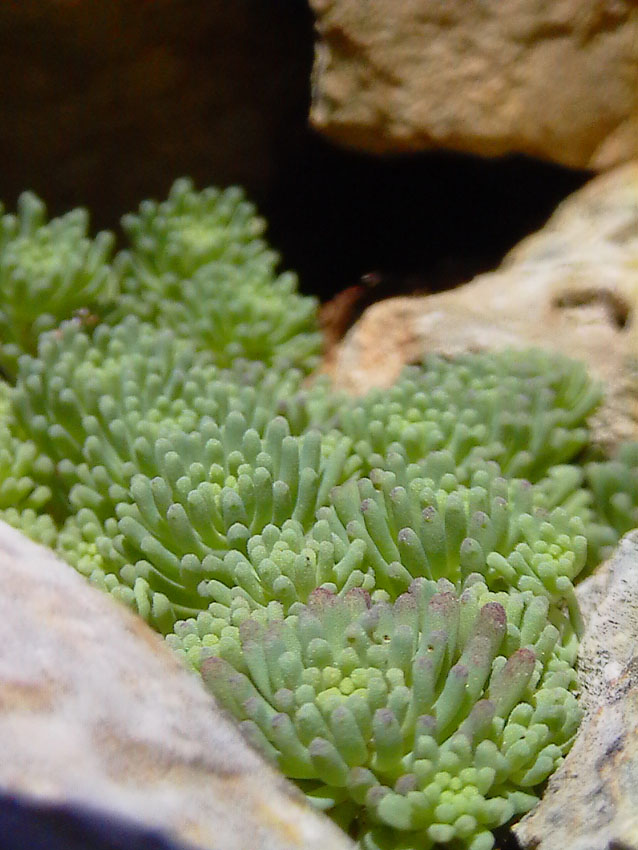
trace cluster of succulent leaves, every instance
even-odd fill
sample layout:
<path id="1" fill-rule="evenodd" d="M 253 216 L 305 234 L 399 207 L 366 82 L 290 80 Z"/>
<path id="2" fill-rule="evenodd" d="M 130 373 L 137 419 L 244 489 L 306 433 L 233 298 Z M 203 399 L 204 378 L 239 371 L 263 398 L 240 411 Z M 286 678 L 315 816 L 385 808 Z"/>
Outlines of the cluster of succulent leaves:
<path id="1" fill-rule="evenodd" d="M 130 314 L 193 340 L 218 365 L 228 366 L 240 357 L 308 370 L 315 365 L 321 349 L 314 298 L 300 296 L 293 273 L 277 274 L 278 255 L 260 238 L 266 226 L 240 189 L 195 191 L 189 179 L 176 180 L 166 202 L 142 202 L 138 213 L 125 216 L 122 222 L 129 247 L 114 254 L 115 236 L 107 231 L 89 238 L 87 213 L 81 208 L 47 222 L 45 205 L 29 191 L 19 197 L 17 214 L 0 215 L 0 367 L 9 380 L 15 377 L 18 358 L 24 352 L 35 354 L 39 335 L 75 315 L 89 324 L 102 320 L 113 326 Z"/>
<path id="2" fill-rule="evenodd" d="M 638 525 L 638 445 L 624 445 L 616 457 L 584 463 L 589 447 L 588 419 L 601 393 L 580 364 L 540 351 L 470 354 L 451 359 L 433 356 L 405 370 L 395 386 L 354 399 L 335 392 L 323 379 L 307 379 L 320 351 L 315 302 L 297 294 L 294 276 L 277 274 L 277 257 L 262 240 L 264 225 L 238 189 L 197 191 L 182 179 L 163 203 L 146 202 L 122 223 L 130 245 L 115 255 L 112 235 L 87 236 L 87 215 L 77 211 L 47 223 L 42 202 L 28 194 L 0 224 L 0 365 L 7 381 L 0 384 L 0 516 L 56 550 L 96 585 L 139 612 L 202 678 L 256 746 L 368 850 L 421 850 L 438 845 L 483 850 L 493 847 L 492 830 L 535 805 L 539 787 L 568 751 L 580 720 L 574 667 L 580 623 L 573 581 L 602 558 L 623 532 Z"/>

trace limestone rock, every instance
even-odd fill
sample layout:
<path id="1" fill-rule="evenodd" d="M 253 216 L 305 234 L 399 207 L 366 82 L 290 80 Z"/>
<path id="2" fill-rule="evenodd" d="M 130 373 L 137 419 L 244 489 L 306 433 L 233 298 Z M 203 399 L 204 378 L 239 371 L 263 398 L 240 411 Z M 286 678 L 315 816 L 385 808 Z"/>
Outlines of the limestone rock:
<path id="1" fill-rule="evenodd" d="M 563 846 L 572 850 L 607 850 L 612 847 L 627 850 L 638 849 L 638 737 L 635 733 L 638 714 L 638 531 L 625 537 L 603 573 L 604 596 L 591 614 L 585 637 L 581 645 L 579 663 L 583 693 L 581 698 L 588 711 L 573 747 L 562 766 L 550 779 L 548 789 L 539 805 L 514 828 L 521 847 L 548 850 Z M 578 592 L 587 597 L 592 593 L 592 586 L 585 583 Z M 601 585 L 601 578 L 596 576 L 594 584 Z"/>
<path id="2" fill-rule="evenodd" d="M 574 167 L 603 168 L 628 160 L 638 152 L 638 8 L 633 0 L 559 0 L 549 3 L 527 0 L 505 3 L 493 0 L 469 3 L 464 0 L 377 0 L 373 4 L 357 0 L 311 0 L 319 36 L 313 75 L 312 122 L 317 129 L 341 143 L 371 152 L 406 151 L 445 148 L 490 156 L 519 151 Z"/>
<path id="3" fill-rule="evenodd" d="M 332 354 L 326 367 L 340 387 L 356 393 L 366 392 L 371 386 L 388 386 L 395 381 L 403 364 L 418 361 L 426 352 L 457 353 L 463 351 L 535 346 L 556 350 L 585 361 L 593 374 L 605 382 L 605 400 L 594 424 L 594 440 L 609 448 L 622 439 L 638 439 L 638 202 L 638 161 L 597 177 L 561 204 L 544 228 L 515 247 L 496 271 L 481 275 L 458 289 L 423 297 L 403 297 L 382 301 L 369 308 Z"/>
<path id="4" fill-rule="evenodd" d="M 98 808 L 161 830 L 195 846 L 220 850 L 345 850 L 353 845 L 333 824 L 306 806 L 300 793 L 274 772 L 246 744 L 230 721 L 218 710 L 198 678 L 184 669 L 159 637 L 138 618 L 87 583 L 77 572 L 0 522 L 0 619 L 3 637 L 0 648 L 0 789 L 4 792 L 29 795 L 46 801 Z"/>

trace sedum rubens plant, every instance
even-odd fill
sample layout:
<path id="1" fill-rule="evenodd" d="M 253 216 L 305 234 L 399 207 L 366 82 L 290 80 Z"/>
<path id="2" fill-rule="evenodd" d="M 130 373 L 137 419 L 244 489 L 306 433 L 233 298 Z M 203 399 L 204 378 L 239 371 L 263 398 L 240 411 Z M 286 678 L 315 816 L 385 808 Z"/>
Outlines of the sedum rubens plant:
<path id="1" fill-rule="evenodd" d="M 124 216 L 122 223 L 132 249 L 121 253 L 122 291 L 110 321 L 132 314 L 160 326 L 173 328 L 178 336 L 193 338 L 222 366 L 229 366 L 239 357 L 308 368 L 315 365 L 321 347 L 317 324 L 315 299 L 296 295 L 297 281 L 293 273 L 275 274 L 278 257 L 261 238 L 266 225 L 238 187 L 222 191 L 211 187 L 197 194 L 189 180 L 175 181 L 166 202 L 145 201 L 137 213 Z"/>
<path id="2" fill-rule="evenodd" d="M 592 563 L 600 562 L 618 541 L 621 535 L 638 526 L 638 442 L 630 442 L 621 446 L 613 458 L 603 462 L 593 462 L 584 467 L 587 484 L 593 495 L 594 504 L 589 532 L 592 539 Z"/>
<path id="3" fill-rule="evenodd" d="M 336 393 L 324 380 L 306 380 L 320 350 L 315 301 L 297 294 L 295 277 L 277 272 L 277 256 L 263 240 L 264 224 L 238 189 L 198 191 L 181 179 L 163 203 L 148 201 L 122 222 L 128 244 L 113 257 L 113 236 L 88 237 L 86 213 L 77 211 L 47 223 L 42 202 L 27 194 L 0 227 L 0 364 L 7 379 L 0 393 L 0 516 L 56 550 L 93 583 L 142 615 L 202 679 L 259 750 L 302 788 L 311 803 L 332 815 L 367 850 L 414 850 L 439 846 L 490 850 L 493 829 L 533 806 L 543 782 L 560 763 L 572 742 L 580 716 L 574 667 L 580 622 L 573 584 L 638 517 L 636 446 L 624 446 L 617 456 L 582 465 L 589 443 L 587 421 L 601 395 L 581 364 L 540 351 L 471 354 L 449 359 L 431 355 L 405 371 L 394 387 L 355 399 Z"/>
<path id="4" fill-rule="evenodd" d="M 45 205 L 32 192 L 25 192 L 19 197 L 17 214 L 2 214 L 3 209 L 0 203 L 0 367 L 6 377 L 14 379 L 19 357 L 24 351 L 35 353 L 39 334 L 54 327 L 77 311 L 93 311 L 112 296 L 117 281 L 111 265 L 114 242 L 113 233 L 101 232 L 92 240 L 88 235 L 88 216 L 85 210 L 79 209 L 47 222 Z"/>
<path id="5" fill-rule="evenodd" d="M 427 356 L 420 367 L 407 367 L 396 385 L 388 389 L 373 389 L 358 404 L 341 406 L 336 421 L 339 430 L 351 437 L 365 473 L 381 465 L 388 450 L 397 447 L 411 463 L 418 461 L 435 451 L 445 448 L 454 454 L 456 476 L 465 481 L 479 459 L 497 461 L 506 475 L 537 481 L 546 475 L 548 469 L 572 458 L 586 446 L 588 437 L 585 421 L 600 401 L 600 388 L 589 380 L 585 367 L 558 355 L 537 350 L 511 353 L 509 357 L 487 353 L 460 355 L 452 360 L 431 355 Z"/>
<path id="6" fill-rule="evenodd" d="M 277 602 L 245 617 L 238 627 L 226 626 L 201 668 L 203 677 L 221 703 L 240 720 L 245 733 L 285 774 L 296 779 L 316 805 L 327 810 L 369 850 L 392 848 L 429 848 L 439 843 L 455 842 L 479 850 L 493 846 L 490 829 L 531 808 L 538 798 L 529 791 L 547 778 L 564 756 L 582 716 L 573 692 L 575 645 L 569 623 L 550 607 L 547 600 L 530 592 L 490 593 L 481 575 L 471 574 L 460 587 L 446 580 L 416 579 L 394 603 L 372 602 L 367 592 L 355 589 L 340 597 L 329 590 L 313 590 L 307 604 L 286 617 Z"/>

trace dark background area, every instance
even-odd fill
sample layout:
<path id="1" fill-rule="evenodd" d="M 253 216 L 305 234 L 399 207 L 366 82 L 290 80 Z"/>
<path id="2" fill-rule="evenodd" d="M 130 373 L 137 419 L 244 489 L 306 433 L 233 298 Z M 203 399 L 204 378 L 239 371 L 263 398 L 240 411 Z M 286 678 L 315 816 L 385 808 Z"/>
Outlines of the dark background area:
<path id="1" fill-rule="evenodd" d="M 286 263 L 299 272 L 304 288 L 325 297 L 357 282 L 361 275 L 380 272 L 382 295 L 415 291 L 438 291 L 471 279 L 475 274 L 492 269 L 519 240 L 540 227 L 561 200 L 584 183 L 588 175 L 520 156 L 491 161 L 446 151 L 380 158 L 335 148 L 308 130 L 287 166 L 279 171 L 273 189 L 264 197 L 261 206 L 269 220 L 271 240 L 282 252 Z"/>
<path id="2" fill-rule="evenodd" d="M 120 216 L 147 197 L 163 197 L 174 178 L 189 173 L 199 185 L 241 183 L 270 222 L 270 241 L 282 252 L 284 266 L 298 271 L 303 290 L 327 298 L 369 273 L 382 284 L 374 290 L 380 295 L 447 288 L 493 267 L 521 237 L 539 227 L 561 199 L 583 184 L 588 174 L 521 157 L 492 160 L 441 152 L 380 159 L 335 147 L 312 132 L 306 124 L 313 48 L 313 18 L 304 1 L 294 0 L 114 0 L 104 5 L 81 0 L 23 0 L 0 5 L 0 197 L 11 210 L 20 191 L 28 187 L 38 192 L 56 215 L 80 204 L 90 208 L 95 228 L 116 227 Z"/>
<path id="3" fill-rule="evenodd" d="M 0 798 L 0 850 L 196 850 L 191 845 L 187 846 L 171 837 L 141 824 L 76 804 L 61 804 L 49 803 L 29 797 L 1 793 Z"/>

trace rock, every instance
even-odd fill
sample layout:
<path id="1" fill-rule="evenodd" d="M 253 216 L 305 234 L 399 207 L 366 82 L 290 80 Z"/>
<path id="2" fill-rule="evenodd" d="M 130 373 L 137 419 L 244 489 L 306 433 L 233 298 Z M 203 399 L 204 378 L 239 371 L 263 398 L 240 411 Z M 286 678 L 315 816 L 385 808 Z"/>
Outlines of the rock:
<path id="1" fill-rule="evenodd" d="M 340 387 L 359 394 L 374 386 L 388 386 L 395 381 L 403 364 L 417 361 L 427 352 L 454 354 L 462 351 L 534 346 L 556 350 L 586 362 L 592 373 L 605 383 L 605 400 L 593 423 L 593 439 L 609 450 L 622 439 L 638 439 L 638 204 L 638 162 L 631 163 L 596 178 L 561 204 L 542 230 L 524 240 L 513 249 L 496 271 L 481 275 L 457 289 L 423 297 L 393 298 L 371 306 L 333 352 L 325 367 Z"/>
<path id="2" fill-rule="evenodd" d="M 331 822 L 308 808 L 299 792 L 270 768 L 246 744 L 232 723 L 219 711 L 198 678 L 184 669 L 163 641 L 143 621 L 88 584 L 78 573 L 10 527 L 0 522 L 0 619 L 3 631 L 0 656 L 0 792 L 27 795 L 49 803 L 104 810 L 115 817 L 132 819 L 197 847 L 219 850 L 244 850 L 250 846 L 264 850 L 346 850 L 353 845 Z"/>
<path id="3" fill-rule="evenodd" d="M 637 154 L 638 124 L 638 12 L 634 0 L 562 0 L 550 3 L 527 0 L 504 4 L 496 0 L 468 3 L 463 0 L 378 0 L 373 5 L 359 0 L 310 0 L 319 37 L 314 65 L 311 119 L 314 126 L 332 139 L 358 149 L 377 153 L 445 148 L 488 156 L 518 152 L 548 159 L 573 167 L 603 169 L 631 158 Z"/>
<path id="4" fill-rule="evenodd" d="M 635 733 L 638 714 L 638 532 L 633 532 L 624 538 L 604 572 L 607 587 L 604 598 L 592 612 L 580 650 L 579 662 L 583 693 L 581 699 L 588 710 L 573 747 L 562 766 L 550 779 L 548 788 L 540 804 L 513 829 L 522 849 L 548 850 L 563 846 L 572 850 L 607 850 L 612 847 L 627 850 L 638 849 L 638 737 Z M 591 589 L 585 582 L 578 592 L 587 597 Z"/>

